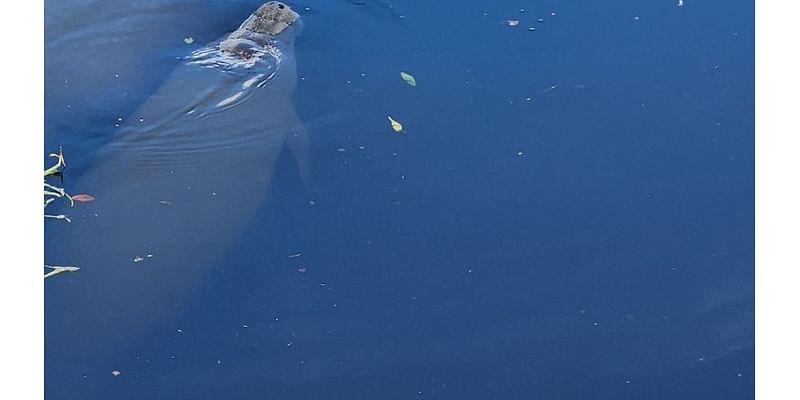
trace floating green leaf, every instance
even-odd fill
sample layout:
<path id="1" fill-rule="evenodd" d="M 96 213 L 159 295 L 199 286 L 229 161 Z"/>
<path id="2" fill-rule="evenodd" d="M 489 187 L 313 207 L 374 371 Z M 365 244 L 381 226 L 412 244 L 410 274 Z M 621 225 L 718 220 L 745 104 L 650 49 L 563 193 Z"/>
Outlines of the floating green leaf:
<path id="1" fill-rule="evenodd" d="M 416 86 L 416 81 L 414 77 L 414 76 L 405 72 L 400 72 L 400 75 L 403 80 L 407 83 L 412 86 Z"/>
<path id="2" fill-rule="evenodd" d="M 184 38 L 184 42 L 187 44 L 191 44 L 195 41 L 194 40 L 191 36 L 188 36 Z"/>

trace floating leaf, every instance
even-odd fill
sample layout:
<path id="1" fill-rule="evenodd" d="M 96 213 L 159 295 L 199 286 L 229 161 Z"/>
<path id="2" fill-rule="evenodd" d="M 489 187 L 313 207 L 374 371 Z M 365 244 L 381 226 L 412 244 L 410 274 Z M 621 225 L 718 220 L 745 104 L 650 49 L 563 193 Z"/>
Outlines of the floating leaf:
<path id="1" fill-rule="evenodd" d="M 415 78 L 412 75 L 405 72 L 400 72 L 400 75 L 403 80 L 411 86 L 416 86 L 416 82 Z"/>
<path id="2" fill-rule="evenodd" d="M 75 272 L 79 270 L 80 270 L 80 268 L 72 266 L 55 266 L 45 265 L 46 268 L 51 268 L 49 269 L 53 270 L 44 275 L 44 279 L 64 272 Z"/>
<path id="3" fill-rule="evenodd" d="M 391 118 L 393 117 L 389 116 L 388 115 L 388 120 L 390 121 L 392 129 L 396 132 L 400 133 L 403 129 L 402 124 L 399 122 Z"/>
<path id="4" fill-rule="evenodd" d="M 194 40 L 191 36 L 188 36 L 184 38 L 184 42 L 187 44 L 191 44 L 195 41 Z"/>
<path id="5" fill-rule="evenodd" d="M 80 194 L 71 195 L 71 197 L 73 201 L 82 202 L 90 202 L 95 200 L 95 197 L 89 194 L 82 193 Z"/>

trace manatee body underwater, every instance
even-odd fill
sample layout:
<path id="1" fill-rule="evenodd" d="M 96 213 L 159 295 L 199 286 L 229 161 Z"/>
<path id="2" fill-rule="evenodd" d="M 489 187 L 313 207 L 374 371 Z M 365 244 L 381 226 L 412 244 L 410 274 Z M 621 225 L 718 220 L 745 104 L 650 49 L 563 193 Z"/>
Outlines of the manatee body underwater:
<path id="1" fill-rule="evenodd" d="M 97 200 L 60 211 L 71 216 L 74 222 L 49 221 L 46 239 L 46 258 L 49 263 L 81 266 L 80 272 L 47 280 L 47 330 L 59 338 L 53 340 L 48 352 L 65 352 L 76 360 L 118 353 L 136 336 L 172 318 L 246 228 L 266 197 L 281 150 L 287 147 L 296 161 L 300 176 L 307 174 L 307 133 L 292 104 L 297 80 L 293 46 L 301 24 L 297 13 L 286 4 L 274 1 L 263 4 L 232 33 L 195 51 L 165 80 L 164 84 L 121 125 L 112 143 L 100 151 L 97 164 L 67 188 L 69 192 L 91 192 Z"/>

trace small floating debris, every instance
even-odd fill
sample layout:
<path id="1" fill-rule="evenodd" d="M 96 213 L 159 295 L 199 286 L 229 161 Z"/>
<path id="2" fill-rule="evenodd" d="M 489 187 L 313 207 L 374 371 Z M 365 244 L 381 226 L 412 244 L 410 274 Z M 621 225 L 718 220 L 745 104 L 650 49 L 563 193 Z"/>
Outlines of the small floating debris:
<path id="1" fill-rule="evenodd" d="M 114 377 L 117 377 L 121 375 L 121 372 L 117 370 L 112 370 L 111 373 Z"/>
<path id="2" fill-rule="evenodd" d="M 416 86 L 416 82 L 415 77 L 408 73 L 404 72 L 401 71 L 400 74 L 401 78 L 408 84 L 413 87 L 414 86 Z"/>
<path id="3" fill-rule="evenodd" d="M 298 252 L 299 253 L 292 254 L 287 257 L 289 258 L 294 258 L 302 256 L 302 253 Z"/>
<path id="4" fill-rule="evenodd" d="M 390 122 L 391 126 L 394 131 L 399 133 L 400 132 L 403 130 L 403 127 L 401 123 L 395 120 L 390 116 L 387 116 L 387 117 Z"/>
<path id="5" fill-rule="evenodd" d="M 299 273 L 304 273 L 308 270 L 304 267 L 300 267 L 302 268 L 298 268 L 297 271 Z"/>
<path id="6" fill-rule="evenodd" d="M 502 23 L 510 27 L 513 27 L 518 26 L 520 21 L 518 20 L 506 20 L 502 22 Z"/>
<path id="7" fill-rule="evenodd" d="M 684 5 L 684 1 L 682 0 L 678 0 L 677 5 L 678 7 L 682 7 Z"/>
<path id="8" fill-rule="evenodd" d="M 135 256 L 133 260 L 134 263 L 138 263 L 145 260 L 145 258 L 140 256 Z"/>
<path id="9" fill-rule="evenodd" d="M 543 94 L 553 90 L 557 88 L 558 88 L 558 84 L 554 84 L 546 88 L 539 93 L 542 94 Z"/>
<path id="10" fill-rule="evenodd" d="M 95 200 L 96 198 L 93 196 L 89 194 L 82 193 L 80 194 L 71 195 L 71 199 L 74 201 L 81 202 L 90 202 Z"/>
<path id="11" fill-rule="evenodd" d="M 194 39 L 190 36 L 188 36 L 184 38 L 184 42 L 188 45 L 192 44 L 194 41 Z"/>

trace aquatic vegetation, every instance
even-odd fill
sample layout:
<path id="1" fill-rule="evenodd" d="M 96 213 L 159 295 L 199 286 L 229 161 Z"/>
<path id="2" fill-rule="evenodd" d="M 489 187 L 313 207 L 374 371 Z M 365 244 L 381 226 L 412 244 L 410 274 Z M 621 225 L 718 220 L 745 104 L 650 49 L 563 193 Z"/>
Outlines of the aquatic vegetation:
<path id="1" fill-rule="evenodd" d="M 59 198 L 66 198 L 69 202 L 71 208 L 74 204 L 74 200 L 81 201 L 91 201 L 86 199 L 90 197 L 94 199 L 91 195 L 80 195 L 77 199 L 66 192 L 64 188 L 58 187 L 47 182 L 48 177 L 63 177 L 63 171 L 66 166 L 62 148 L 59 148 L 58 153 L 52 153 L 48 156 L 58 159 L 53 166 L 44 170 L 44 194 L 45 198 L 44 205 L 45 208 Z M 45 265 L 45 267 L 52 270 L 44 275 L 44 279 L 64 272 L 73 272 L 79 270 L 79 267 L 69 266 L 55 266 Z M 44 218 L 63 220 L 70 224 L 71 220 L 67 215 L 61 214 L 54 215 L 45 213 Z"/>

